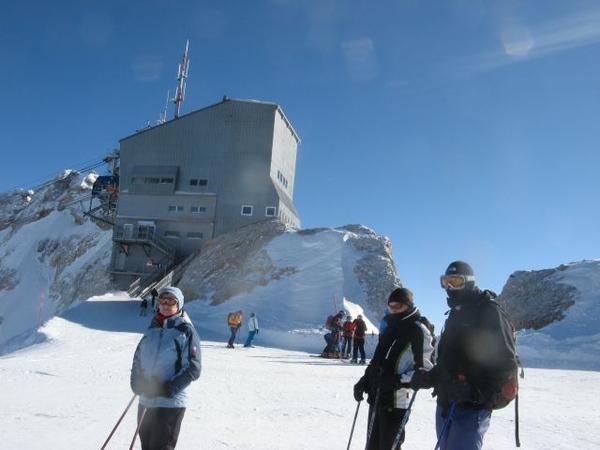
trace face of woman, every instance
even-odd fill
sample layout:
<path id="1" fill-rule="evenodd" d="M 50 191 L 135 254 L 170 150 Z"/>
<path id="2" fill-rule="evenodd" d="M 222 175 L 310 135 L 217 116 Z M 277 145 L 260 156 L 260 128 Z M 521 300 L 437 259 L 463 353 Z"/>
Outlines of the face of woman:
<path id="1" fill-rule="evenodd" d="M 178 312 L 178 300 L 174 297 L 170 295 L 166 294 L 159 297 L 158 301 L 159 309 L 160 313 L 165 316 L 170 316 Z"/>

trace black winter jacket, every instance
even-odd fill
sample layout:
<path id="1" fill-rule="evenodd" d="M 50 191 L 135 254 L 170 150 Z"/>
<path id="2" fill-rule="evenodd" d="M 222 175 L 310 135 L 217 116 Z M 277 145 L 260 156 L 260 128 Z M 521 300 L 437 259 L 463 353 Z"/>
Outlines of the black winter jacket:
<path id="1" fill-rule="evenodd" d="M 504 310 L 493 299 L 496 295 L 490 291 L 484 291 L 476 288 L 450 311 L 440 338 L 437 355 L 437 364 L 434 370 L 434 393 L 437 397 L 437 403 L 446 409 L 453 399 L 460 406 L 477 409 L 492 409 L 502 384 L 517 372 L 517 359 L 514 338 L 514 330 Z"/>
<path id="2" fill-rule="evenodd" d="M 433 339 L 428 329 L 420 320 L 421 316 L 417 308 L 413 308 L 403 313 L 387 315 L 385 319 L 388 325 L 380 337 L 372 359 L 365 372 L 365 379 L 369 388 L 369 401 L 373 401 L 374 396 L 379 389 L 379 408 L 392 408 L 406 409 L 409 399 L 409 387 L 411 378 L 415 370 L 423 368 L 428 370 L 433 366 L 430 360 L 433 350 Z"/>

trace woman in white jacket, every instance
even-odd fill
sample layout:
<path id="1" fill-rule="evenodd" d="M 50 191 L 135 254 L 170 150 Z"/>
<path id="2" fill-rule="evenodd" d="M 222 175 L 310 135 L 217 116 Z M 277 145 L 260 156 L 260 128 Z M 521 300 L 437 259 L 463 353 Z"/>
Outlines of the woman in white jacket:
<path id="1" fill-rule="evenodd" d="M 248 321 L 249 334 L 246 341 L 244 345 L 244 347 L 252 347 L 252 343 L 256 335 L 259 331 L 258 321 L 255 313 L 253 312 L 252 312 Z"/>
<path id="2" fill-rule="evenodd" d="M 165 287 L 158 292 L 158 305 L 159 311 L 153 318 L 149 327 L 136 348 L 132 365 L 130 382 L 132 390 L 140 396 L 138 411 L 139 434 L 143 450 L 171 450 L 175 448 L 188 399 L 186 390 L 190 383 L 199 378 L 201 371 L 200 339 L 190 319 L 182 309 L 184 304 L 184 297 L 180 289 L 173 287 Z"/>

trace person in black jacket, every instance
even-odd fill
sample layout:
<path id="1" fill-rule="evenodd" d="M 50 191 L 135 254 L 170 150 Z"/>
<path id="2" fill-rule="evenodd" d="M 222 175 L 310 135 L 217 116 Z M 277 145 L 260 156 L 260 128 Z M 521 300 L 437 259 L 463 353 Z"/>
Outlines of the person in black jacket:
<path id="1" fill-rule="evenodd" d="M 404 287 L 393 290 L 388 299 L 390 314 L 385 317 L 387 326 L 380 338 L 372 359 L 366 369 L 364 376 L 354 385 L 354 396 L 356 401 L 362 401 L 364 392 L 368 393 L 369 411 L 368 422 L 366 450 L 391 450 L 411 398 L 410 382 L 414 372 L 421 368 L 429 370 L 433 365 L 430 360 L 433 350 L 433 340 L 429 330 L 423 321 L 419 311 L 414 305 L 412 292 Z M 395 450 L 399 450 L 405 434 L 403 429 L 400 441 Z"/>
<path id="2" fill-rule="evenodd" d="M 492 410 L 506 406 L 516 395 L 517 359 L 512 326 L 504 310 L 493 300 L 496 294 L 488 290 L 482 291 L 475 284 L 475 274 L 470 265 L 462 261 L 453 261 L 441 277 L 441 284 L 447 294 L 447 304 L 451 308 L 438 344 L 436 366 L 430 371 L 417 371 L 410 382 L 413 389 L 434 387 L 434 394 L 437 398 L 436 421 L 436 430 L 441 450 L 478 450 L 482 448 L 484 436 L 489 426 Z"/>
<path id="3" fill-rule="evenodd" d="M 366 364 L 366 354 L 364 346 L 365 342 L 365 336 L 367 329 L 367 327 L 362 315 L 360 313 L 354 321 L 355 327 L 353 339 L 353 356 L 350 363 L 358 363 L 358 354 L 360 353 L 361 358 L 360 360 L 360 364 Z"/>

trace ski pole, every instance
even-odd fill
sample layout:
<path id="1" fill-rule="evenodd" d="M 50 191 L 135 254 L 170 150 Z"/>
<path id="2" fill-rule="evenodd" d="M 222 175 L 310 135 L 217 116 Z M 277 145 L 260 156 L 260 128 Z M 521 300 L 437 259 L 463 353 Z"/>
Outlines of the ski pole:
<path id="1" fill-rule="evenodd" d="M 350 448 L 351 443 L 356 422 L 358 413 L 361 402 L 357 402 L 357 406 L 354 417 L 350 433 L 349 442 L 348 440 L 347 450 L 351 449 Z"/>
<path id="2" fill-rule="evenodd" d="M 145 408 L 144 406 L 141 414 L 139 418 L 138 424 L 137 426 L 130 445 L 129 450 L 132 450 L 134 446 L 136 438 L 138 435 L 144 419 L 147 410 L 146 406 Z"/>
<path id="3" fill-rule="evenodd" d="M 415 398 L 418 391 L 415 390 L 408 405 L 407 409 L 399 427 L 398 431 L 392 445 L 391 450 L 395 450 L 399 447 L 402 435 L 408 421 Z"/>
<path id="4" fill-rule="evenodd" d="M 137 396 L 137 394 L 134 394 L 127 406 L 119 418 L 117 422 L 110 433 L 108 437 L 101 448 L 101 450 L 104 450 L 108 444 L 113 435 L 123 419 Z"/>
<path id="5" fill-rule="evenodd" d="M 444 422 L 434 450 L 438 450 L 440 447 L 443 439 L 448 429 L 451 422 L 453 413 L 456 405 L 456 401 L 453 401 L 450 405 L 449 411 L 447 412 L 447 416 Z"/>
<path id="6" fill-rule="evenodd" d="M 519 434 L 519 415 L 518 402 L 519 398 L 518 394 L 515 398 L 515 443 L 516 447 L 520 447 L 521 446 Z"/>
<path id="7" fill-rule="evenodd" d="M 377 412 L 378 404 L 380 396 L 380 388 L 378 388 L 376 394 L 374 402 L 369 411 L 373 413 L 370 414 L 368 427 L 367 432 L 367 437 L 365 445 L 365 450 L 368 450 L 371 437 L 375 418 Z"/>

